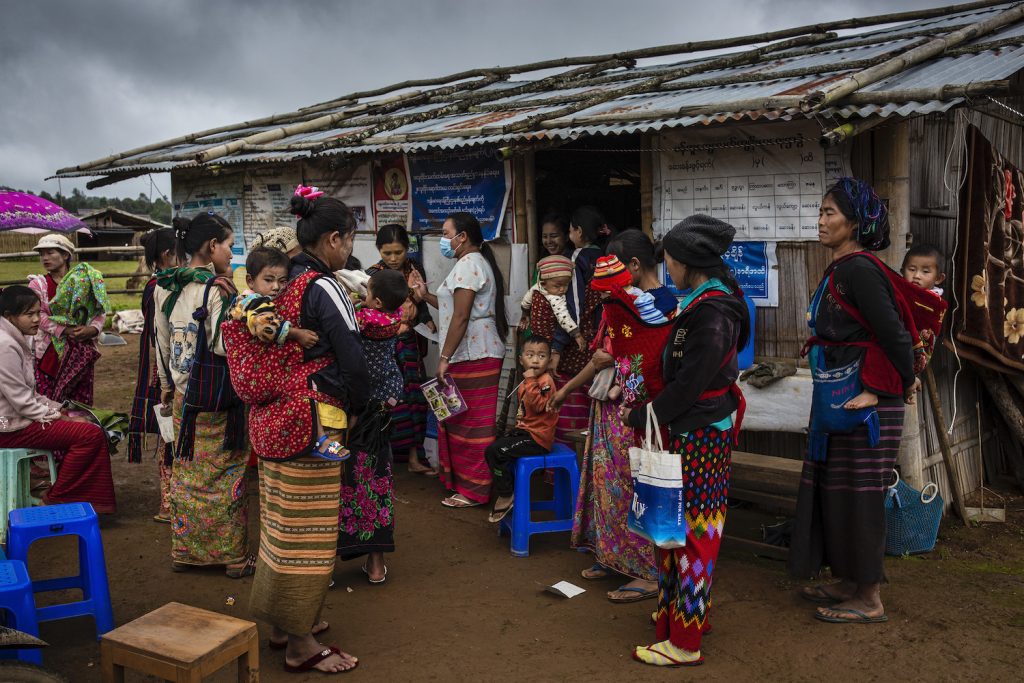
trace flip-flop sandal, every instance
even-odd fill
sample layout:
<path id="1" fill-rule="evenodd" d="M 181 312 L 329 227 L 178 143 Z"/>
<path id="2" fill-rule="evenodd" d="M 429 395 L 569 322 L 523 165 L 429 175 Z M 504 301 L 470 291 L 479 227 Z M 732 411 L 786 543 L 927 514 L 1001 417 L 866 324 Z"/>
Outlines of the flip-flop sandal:
<path id="1" fill-rule="evenodd" d="M 172 519 L 168 516 L 165 516 L 158 514 L 153 516 L 152 520 L 159 523 L 170 524 Z"/>
<path id="2" fill-rule="evenodd" d="M 825 592 L 824 587 L 819 586 L 812 587 L 813 593 L 809 593 L 803 589 L 797 592 L 803 599 L 816 604 L 829 605 L 834 605 L 843 601 L 843 598 L 836 596 L 831 596 Z"/>
<path id="3" fill-rule="evenodd" d="M 316 665 L 333 655 L 341 656 L 341 650 L 335 646 L 331 646 L 314 655 L 299 665 L 291 665 L 286 662 L 284 664 L 285 671 L 289 673 L 300 673 L 315 670 Z M 322 672 L 327 674 L 340 673 L 348 673 L 353 671 L 359 667 L 358 660 L 355 665 L 348 669 L 336 672 Z"/>
<path id="4" fill-rule="evenodd" d="M 658 596 L 658 590 L 648 591 L 638 587 L 629 587 L 624 585 L 615 590 L 619 592 L 631 592 L 639 595 L 633 597 L 613 599 L 609 596 L 609 601 L 618 604 L 632 603 L 656 597 Z"/>
<path id="5" fill-rule="evenodd" d="M 274 650 L 283 650 L 287 648 L 287 639 L 283 642 L 278 642 L 268 638 L 268 648 Z M 326 627 L 318 631 L 311 630 L 311 632 L 315 637 L 329 630 L 331 624 L 327 624 Z"/>
<path id="6" fill-rule="evenodd" d="M 587 580 L 598 580 L 606 578 L 612 575 L 609 570 L 599 563 L 595 562 L 593 565 L 581 571 L 581 577 Z"/>
<path id="7" fill-rule="evenodd" d="M 683 661 L 677 660 L 670 656 L 659 651 L 655 650 L 648 646 L 642 646 L 634 649 L 632 653 L 632 658 L 636 661 L 654 666 L 671 667 L 669 668 L 692 666 L 698 666 L 704 664 L 704 658 L 701 654 L 696 660 L 690 661 Z M 641 649 L 645 650 L 663 658 L 668 663 L 662 664 L 651 664 L 638 657 L 637 651 Z"/>
<path id="8" fill-rule="evenodd" d="M 328 435 L 324 435 L 318 438 L 310 452 L 311 455 L 328 461 L 337 462 L 345 461 L 351 456 L 351 452 L 340 443 L 329 439 Z"/>
<path id="9" fill-rule="evenodd" d="M 513 503 L 511 503 L 507 506 L 500 509 L 494 508 L 488 518 L 488 523 L 497 523 L 502 521 L 509 513 L 513 507 Z"/>
<path id="10" fill-rule="evenodd" d="M 226 568 L 226 575 L 231 578 L 235 579 L 253 575 L 256 567 L 256 555 L 250 554 L 240 563 Z"/>
<path id="11" fill-rule="evenodd" d="M 365 564 L 361 566 L 361 569 L 366 576 L 369 583 L 375 585 L 379 585 L 385 583 L 386 581 L 388 569 L 386 565 L 384 567 L 384 573 L 382 578 L 376 580 L 369 577 L 369 573 Z"/>
<path id="12" fill-rule="evenodd" d="M 819 611 L 815 611 L 814 617 L 822 622 L 843 624 L 850 623 L 882 623 L 888 621 L 888 616 L 884 614 L 879 616 L 873 617 L 867 615 L 863 612 L 857 610 L 845 608 L 831 608 L 831 611 L 853 615 L 856 618 L 852 618 L 835 617 L 824 614 Z"/>
<path id="13" fill-rule="evenodd" d="M 441 504 L 450 508 L 468 508 L 481 506 L 484 503 L 474 502 L 469 500 L 460 494 L 455 494 L 441 501 Z"/>

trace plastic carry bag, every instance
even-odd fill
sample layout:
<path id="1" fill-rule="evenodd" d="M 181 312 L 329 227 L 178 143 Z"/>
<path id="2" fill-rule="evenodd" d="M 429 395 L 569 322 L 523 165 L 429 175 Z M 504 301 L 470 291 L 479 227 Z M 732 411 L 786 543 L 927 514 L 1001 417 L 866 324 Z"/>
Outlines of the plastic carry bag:
<path id="1" fill-rule="evenodd" d="M 648 405 L 645 437 L 640 446 L 629 448 L 630 467 L 633 480 L 633 494 L 628 516 L 628 527 L 631 532 L 649 540 L 660 548 L 670 549 L 684 547 L 688 528 L 685 517 L 685 496 L 683 488 L 682 461 L 680 454 L 668 452 L 664 448 L 660 426 L 652 408 Z"/>

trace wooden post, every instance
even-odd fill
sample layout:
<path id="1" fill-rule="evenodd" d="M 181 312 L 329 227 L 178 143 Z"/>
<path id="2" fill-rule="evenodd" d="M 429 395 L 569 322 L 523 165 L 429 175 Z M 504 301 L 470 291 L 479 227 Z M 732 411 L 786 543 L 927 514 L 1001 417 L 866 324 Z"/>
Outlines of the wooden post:
<path id="1" fill-rule="evenodd" d="M 652 135 L 646 133 L 641 135 L 640 170 L 640 201 L 642 230 L 650 237 L 654 238 L 653 227 L 654 217 L 653 206 L 653 172 L 654 154 L 652 150 Z"/>
<path id="2" fill-rule="evenodd" d="M 528 241 L 528 231 L 525 194 L 525 167 L 523 158 L 519 155 L 512 158 L 513 188 L 513 203 L 515 219 L 515 243 L 523 243 Z"/>
<path id="3" fill-rule="evenodd" d="M 909 125 L 905 120 L 873 131 L 873 165 L 874 187 L 879 196 L 888 203 L 891 246 L 877 254 L 893 269 L 899 270 L 908 245 L 910 230 Z M 902 440 L 897 460 L 903 479 L 916 488 L 921 489 L 924 484 L 924 455 L 922 451 L 922 437 L 923 425 L 918 402 L 906 406 Z"/>
<path id="4" fill-rule="evenodd" d="M 963 492 L 953 460 L 953 456 L 946 430 L 946 425 L 936 381 L 932 368 L 929 366 L 925 368 L 924 375 L 925 384 L 932 410 L 941 451 L 945 470 L 952 494 L 952 501 L 954 509 L 968 527 L 969 525 L 964 508 Z"/>
<path id="5" fill-rule="evenodd" d="M 539 241 L 538 218 L 536 200 L 535 154 L 532 150 L 526 152 L 523 157 L 523 192 L 525 205 L 528 253 L 528 261 L 530 273 L 532 273 L 540 256 L 539 251 L 540 247 Z"/>

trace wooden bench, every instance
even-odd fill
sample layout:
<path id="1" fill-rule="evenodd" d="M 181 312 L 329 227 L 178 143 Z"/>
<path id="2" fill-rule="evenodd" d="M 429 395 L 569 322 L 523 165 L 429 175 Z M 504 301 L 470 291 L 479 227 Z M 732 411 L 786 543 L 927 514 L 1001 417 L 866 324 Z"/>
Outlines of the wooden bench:
<path id="1" fill-rule="evenodd" d="M 104 683 L 123 683 L 125 668 L 179 683 L 197 683 L 232 662 L 237 662 L 239 683 L 259 683 L 258 658 L 259 643 L 256 625 L 251 622 L 175 602 L 171 602 L 131 622 L 105 634 L 100 643 L 101 664 Z"/>
<path id="2" fill-rule="evenodd" d="M 731 455 L 731 467 L 729 491 L 729 497 L 750 502 L 774 512 L 790 515 L 794 514 L 803 461 L 779 457 L 755 454 L 734 450 Z"/>

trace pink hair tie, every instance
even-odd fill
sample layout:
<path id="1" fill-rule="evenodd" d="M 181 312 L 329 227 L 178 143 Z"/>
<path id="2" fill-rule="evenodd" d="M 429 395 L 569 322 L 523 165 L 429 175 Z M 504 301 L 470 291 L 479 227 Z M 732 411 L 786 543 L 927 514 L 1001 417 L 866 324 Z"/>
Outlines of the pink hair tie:
<path id="1" fill-rule="evenodd" d="M 600 236 L 610 236 L 611 232 L 610 228 L 607 224 L 603 224 L 598 231 Z"/>
<path id="2" fill-rule="evenodd" d="M 303 197 L 311 202 L 324 194 L 324 193 L 314 186 L 304 186 L 300 183 L 295 190 L 294 195 Z"/>

